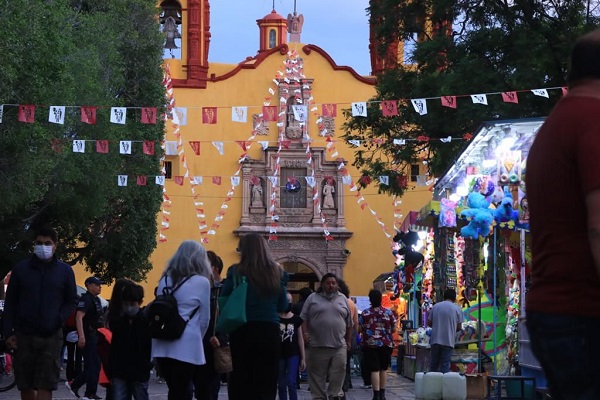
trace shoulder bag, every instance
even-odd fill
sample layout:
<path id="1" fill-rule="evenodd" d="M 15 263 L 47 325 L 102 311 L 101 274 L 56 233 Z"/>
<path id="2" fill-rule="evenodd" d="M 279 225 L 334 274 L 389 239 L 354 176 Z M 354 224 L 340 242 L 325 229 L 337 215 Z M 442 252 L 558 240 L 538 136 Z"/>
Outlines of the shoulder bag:
<path id="1" fill-rule="evenodd" d="M 219 297 L 220 313 L 217 320 L 216 331 L 223 333 L 232 333 L 247 322 L 246 315 L 246 301 L 248 285 L 245 277 L 236 272 L 233 276 L 234 282 L 234 288 L 230 295 L 225 297 Z"/>

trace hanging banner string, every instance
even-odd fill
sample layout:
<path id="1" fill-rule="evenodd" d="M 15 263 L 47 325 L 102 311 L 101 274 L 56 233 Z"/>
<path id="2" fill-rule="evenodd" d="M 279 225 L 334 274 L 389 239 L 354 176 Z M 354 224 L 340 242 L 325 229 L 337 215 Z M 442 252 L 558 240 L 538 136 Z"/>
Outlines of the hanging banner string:
<path id="1" fill-rule="evenodd" d="M 528 93 L 541 97 L 549 98 L 549 90 L 561 90 L 563 95 L 567 93 L 568 88 L 563 86 L 542 88 L 455 95 L 443 95 L 431 97 L 415 98 L 404 98 L 388 100 L 377 100 L 320 104 L 322 109 L 322 115 L 328 115 L 327 109 L 337 109 L 337 105 L 350 105 L 352 115 L 366 117 L 368 112 L 368 105 L 375 104 L 379 105 L 384 116 L 394 116 L 398 115 L 399 106 L 406 103 L 411 104 L 416 112 L 421 115 L 427 114 L 427 102 L 439 99 L 441 106 L 454 109 L 458 108 L 457 100 L 461 98 L 470 98 L 473 104 L 488 105 L 488 96 L 495 96 L 500 95 L 503 102 L 518 104 L 519 94 Z M 100 109 L 110 108 L 110 123 L 125 124 L 128 110 L 141 110 L 139 122 L 147 124 L 156 123 L 156 107 L 139 107 L 87 106 L 65 105 L 51 105 L 17 104 L 8 103 L 0 105 L 0 115 L 4 114 L 5 108 L 18 108 L 17 118 L 19 122 L 34 123 L 36 108 L 48 107 L 48 123 L 65 124 L 66 108 L 79 108 L 81 112 L 81 121 L 90 124 L 96 124 L 96 112 Z M 202 109 L 202 124 L 216 124 L 218 120 L 218 109 L 231 109 L 231 120 L 235 122 L 246 122 L 246 118 L 249 108 L 258 108 L 264 110 L 266 106 L 249 105 L 251 106 L 200 106 L 178 107 L 187 113 L 187 109 Z M 290 79 L 285 76 L 283 82 L 299 81 L 296 77 Z"/>
<path id="2" fill-rule="evenodd" d="M 206 225 L 203 204 L 200 200 L 200 195 L 195 191 L 198 184 L 195 177 L 190 172 L 187 162 L 185 151 L 181 134 L 178 114 L 174 110 L 176 105 L 170 70 L 168 65 L 165 65 L 166 85 L 168 100 L 168 110 L 167 117 L 172 119 L 173 134 L 177 140 L 177 154 L 180 158 L 180 162 L 184 169 L 184 174 L 181 178 L 179 184 L 183 185 L 183 181 L 187 178 L 190 184 L 190 189 L 192 196 L 201 241 L 203 240 L 202 229 Z"/>
<path id="3" fill-rule="evenodd" d="M 368 209 L 371 214 L 375 219 L 378 224 L 382 229 L 383 232 L 387 239 L 391 239 L 393 235 L 385 225 L 382 218 L 371 208 L 365 198 L 360 191 L 353 181 L 346 168 L 344 163 L 340 162 L 338 169 L 342 175 L 344 183 L 350 187 L 350 191 L 356 191 L 355 197 L 357 198 L 357 203 L 362 210 Z"/>

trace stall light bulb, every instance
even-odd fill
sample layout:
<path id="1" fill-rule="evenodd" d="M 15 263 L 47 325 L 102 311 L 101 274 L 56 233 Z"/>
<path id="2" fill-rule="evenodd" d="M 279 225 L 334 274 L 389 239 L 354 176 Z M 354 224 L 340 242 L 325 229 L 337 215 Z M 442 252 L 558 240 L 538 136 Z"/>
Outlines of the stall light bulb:
<path id="1" fill-rule="evenodd" d="M 487 160 L 483 160 L 482 165 L 486 168 L 490 168 L 496 166 L 497 162 L 497 160 L 495 159 L 485 159 Z"/>
<path id="2" fill-rule="evenodd" d="M 468 195 L 468 187 L 464 186 L 459 186 L 461 187 L 457 187 L 456 192 L 456 194 L 462 197 L 464 197 Z"/>
<path id="3" fill-rule="evenodd" d="M 417 241 L 417 242 L 414 247 L 413 246 L 414 251 L 419 251 L 423 246 L 423 240 L 421 240 Z"/>

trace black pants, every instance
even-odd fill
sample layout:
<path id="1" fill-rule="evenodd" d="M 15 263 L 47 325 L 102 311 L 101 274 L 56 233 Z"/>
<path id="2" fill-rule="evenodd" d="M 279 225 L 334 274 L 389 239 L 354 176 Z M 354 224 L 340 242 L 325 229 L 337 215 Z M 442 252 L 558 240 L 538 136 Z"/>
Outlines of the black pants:
<path id="1" fill-rule="evenodd" d="M 362 347 L 361 346 L 359 355 L 360 359 L 360 364 L 361 376 L 363 380 L 364 385 L 366 386 L 371 385 L 371 376 L 370 371 L 368 371 L 365 364 L 364 347 Z"/>
<path id="2" fill-rule="evenodd" d="M 74 380 L 76 376 L 80 374 L 82 370 L 82 366 L 83 358 L 82 349 L 79 348 L 76 343 L 65 341 L 65 345 L 67 349 L 66 374 L 66 380 L 70 381 Z"/>
<path id="3" fill-rule="evenodd" d="M 205 340 L 203 342 L 206 364 L 197 367 L 194 378 L 194 395 L 197 400 L 217 400 L 220 387 L 221 374 L 216 372 L 214 368 L 214 351 L 209 341 Z"/>
<path id="4" fill-rule="evenodd" d="M 85 384 L 86 388 L 85 391 L 85 395 L 95 395 L 96 393 L 99 379 L 100 367 L 100 357 L 98 353 L 98 337 L 96 333 L 88 333 L 85 338 L 86 342 L 83 351 L 83 356 L 84 364 L 82 373 L 76 376 L 72 383 L 71 387 L 77 389 L 81 388 Z"/>
<path id="5" fill-rule="evenodd" d="M 193 364 L 170 358 L 161 358 L 156 359 L 163 377 L 168 387 L 168 400 L 192 400 L 192 395 L 193 379 L 198 366 Z"/>
<path id="6" fill-rule="evenodd" d="M 277 391 L 278 367 L 281 341 L 278 324 L 267 322 L 250 322 L 231 334 L 230 340 L 233 368 L 230 381 L 231 389 L 231 395 L 230 400 L 275 400 Z"/>

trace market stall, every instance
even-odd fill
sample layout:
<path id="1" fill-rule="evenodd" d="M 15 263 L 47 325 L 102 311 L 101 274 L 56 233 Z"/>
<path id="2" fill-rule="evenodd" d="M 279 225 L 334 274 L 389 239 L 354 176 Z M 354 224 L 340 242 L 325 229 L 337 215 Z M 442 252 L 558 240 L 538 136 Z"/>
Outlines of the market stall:
<path id="1" fill-rule="evenodd" d="M 543 118 L 486 122 L 481 125 L 468 146 L 447 171 L 435 184 L 433 201 L 420 211 L 416 224 L 428 227 L 421 290 L 421 327 L 432 304 L 439 299 L 446 288 L 455 288 L 467 322 L 472 325 L 467 337 L 457 338 L 460 347 L 467 347 L 464 353 L 456 352 L 452 369 L 468 373 L 475 367 L 477 371 L 487 370 L 491 373 L 507 375 L 526 372 L 518 369 L 541 369 L 531 354 L 522 324 L 525 285 L 530 259 L 528 239 L 528 214 L 526 190 L 524 182 L 526 157 Z"/>

